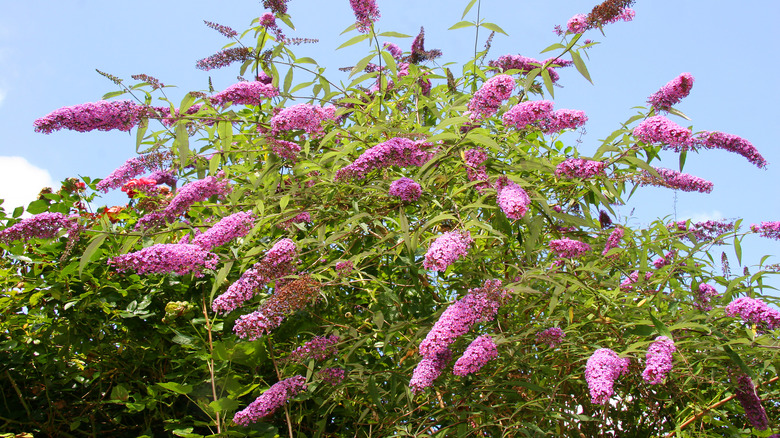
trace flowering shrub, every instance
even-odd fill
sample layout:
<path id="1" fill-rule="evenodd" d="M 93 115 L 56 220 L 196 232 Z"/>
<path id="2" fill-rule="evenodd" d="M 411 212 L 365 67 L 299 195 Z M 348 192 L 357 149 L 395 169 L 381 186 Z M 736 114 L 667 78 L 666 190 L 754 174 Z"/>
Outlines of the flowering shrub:
<path id="1" fill-rule="evenodd" d="M 230 70 L 228 87 L 185 93 L 177 106 L 173 88 L 148 75 L 134 75 L 135 85 L 112 79 L 126 99 L 69 106 L 41 117 L 31 128 L 46 134 L 62 129 L 133 131 L 138 154 L 101 180 L 88 178 L 45 192 L 23 212 L 0 212 L 0 248 L 3 252 L 0 333 L 5 402 L 0 408 L 4 432 L 48 436 L 589 436 L 749 435 L 753 429 L 775 431 L 780 414 L 776 344 L 780 317 L 766 281 L 773 268 L 762 265 L 731 274 L 725 249 L 741 266 L 742 240 L 749 234 L 780 239 L 777 217 L 741 230 L 739 220 L 694 222 L 664 219 L 640 226 L 614 209 L 648 186 L 711 193 L 712 182 L 682 172 L 687 159 L 715 148 L 735 153 L 762 169 L 768 162 L 748 140 L 718 131 L 701 131 L 694 116 L 684 123 L 675 107 L 683 97 L 694 100 L 693 76 L 685 73 L 657 91 L 606 139 L 579 141 L 589 117 L 578 109 L 554 109 L 554 93 L 569 93 L 572 75 L 589 76 L 584 60 L 597 46 L 580 35 L 635 17 L 629 0 L 608 0 L 569 21 L 541 60 L 517 54 L 491 55 L 490 43 L 504 32 L 480 14 L 480 2 L 469 1 L 455 32 L 474 26 L 477 48 L 462 69 L 440 57 L 460 55 L 424 47 L 424 31 L 406 44 L 391 42 L 405 33 L 378 30 L 382 0 L 342 0 L 347 31 L 343 47 L 368 42 L 372 49 L 340 74 L 297 52 L 296 44 L 312 43 L 294 25 L 285 0 L 268 0 L 245 32 L 212 21 L 205 24 L 230 41 L 222 50 L 205 50 L 196 68 Z M 100 195 L 119 188 L 132 195 L 124 206 L 102 207 Z M 428 34 L 431 48 L 443 37 Z"/>

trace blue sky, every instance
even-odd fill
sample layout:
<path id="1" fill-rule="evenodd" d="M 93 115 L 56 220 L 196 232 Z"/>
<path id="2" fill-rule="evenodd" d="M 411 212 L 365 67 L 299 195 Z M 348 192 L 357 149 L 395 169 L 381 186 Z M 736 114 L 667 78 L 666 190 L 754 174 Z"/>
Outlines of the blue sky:
<path id="1" fill-rule="evenodd" d="M 679 193 L 666 189 L 646 189 L 621 211 L 630 225 L 646 224 L 653 218 L 677 215 L 677 219 L 744 218 L 747 224 L 780 219 L 780 154 L 773 130 L 779 117 L 780 85 L 775 78 L 780 62 L 775 44 L 780 38 L 780 2 L 640 0 L 635 6 L 635 21 L 606 26 L 606 37 L 593 30 L 585 36 L 602 43 L 589 51 L 588 66 L 595 85 L 588 83 L 572 68 L 560 70 L 562 88 L 556 89 L 556 108 L 582 109 L 590 116 L 581 151 L 588 156 L 605 136 L 636 112 L 631 107 L 644 104 L 647 97 L 681 72 L 691 72 L 696 79 L 691 95 L 678 106 L 692 121 L 676 120 L 697 130 L 717 130 L 745 137 L 753 143 L 769 162 L 769 170 L 760 170 L 739 156 L 722 151 L 709 151 L 689 156 L 685 171 L 716 183 L 711 195 Z M 203 0 L 111 2 L 42 0 L 6 3 L 0 21 L 0 187 L 0 196 L 21 204 L 49 182 L 80 175 L 103 177 L 135 153 L 134 136 L 119 132 L 78 133 L 63 131 L 48 135 L 33 133 L 32 121 L 58 108 L 96 100 L 116 86 L 95 72 L 96 68 L 129 80 L 131 74 L 145 73 L 180 87 L 166 92 L 176 102 L 189 90 L 206 90 L 210 75 L 218 91 L 236 82 L 237 68 L 206 72 L 194 69 L 195 61 L 219 50 L 228 41 L 201 22 L 208 19 L 241 30 L 264 11 L 259 0 L 232 0 L 229 4 Z M 518 1 L 482 0 L 482 17 L 501 26 L 510 36 L 496 36 L 488 59 L 509 53 L 541 58 L 540 50 L 559 40 L 552 31 L 554 24 L 564 25 L 574 13 L 587 13 L 596 2 L 578 0 Z M 442 49 L 446 61 L 464 62 L 474 51 L 474 29 L 446 30 L 460 19 L 466 1 L 438 0 L 376 0 L 383 17 L 376 23 L 380 31 L 396 31 L 414 35 L 425 25 L 426 47 Z M 291 0 L 288 6 L 297 30 L 285 29 L 286 35 L 321 39 L 319 44 L 295 48 L 298 56 L 311 56 L 328 69 L 332 78 L 347 80 L 336 68 L 351 65 L 367 52 L 363 44 L 335 52 L 335 48 L 355 33 L 340 36 L 340 32 L 355 21 L 347 0 Z M 780 243 L 750 236 L 744 246 L 748 263 L 757 263 L 761 254 L 776 254 L 772 262 L 780 262 Z M 660 165 L 676 169 L 677 156 L 668 152 Z M 412 40 L 394 39 L 406 51 Z M 26 189 L 30 192 L 26 200 L 19 197 Z M 569 134 L 564 141 L 574 142 L 574 134 Z M 119 196 L 108 201 L 125 203 Z M 466 19 L 474 20 L 476 7 Z M 484 32 L 478 45 L 484 45 Z"/>

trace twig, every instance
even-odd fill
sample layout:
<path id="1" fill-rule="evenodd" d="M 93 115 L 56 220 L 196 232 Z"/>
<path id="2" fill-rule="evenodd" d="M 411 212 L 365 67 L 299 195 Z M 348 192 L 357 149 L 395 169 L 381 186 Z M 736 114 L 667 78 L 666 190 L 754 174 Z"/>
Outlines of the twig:
<path id="1" fill-rule="evenodd" d="M 11 383 L 21 402 L 29 418 L 32 418 L 31 411 L 15 381 L 7 370 L 5 370 L 5 373 Z"/>
<path id="2" fill-rule="evenodd" d="M 268 346 L 269 352 L 275 372 L 277 376 L 278 381 L 282 380 L 280 371 L 279 371 L 273 350 L 272 341 L 270 337 L 267 337 L 268 341 Z M 287 404 L 285 402 L 284 406 L 285 414 L 287 422 L 289 435 L 290 438 L 294 438 L 293 433 L 289 411 Z"/>
<path id="3" fill-rule="evenodd" d="M 208 335 L 209 356 L 208 365 L 210 376 L 210 380 L 212 391 L 213 399 L 215 403 L 218 399 L 215 383 L 213 351 L 212 327 L 208 315 L 206 303 L 204 296 L 203 303 L 203 313 L 205 318 Z M 217 433 L 220 435 L 221 431 L 220 412 L 216 412 L 216 419 Z"/>

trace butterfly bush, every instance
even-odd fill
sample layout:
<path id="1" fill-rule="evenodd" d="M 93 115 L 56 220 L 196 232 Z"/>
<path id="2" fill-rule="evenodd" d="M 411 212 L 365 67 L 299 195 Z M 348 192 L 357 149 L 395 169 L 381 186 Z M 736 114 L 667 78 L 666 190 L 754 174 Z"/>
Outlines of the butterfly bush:
<path id="1" fill-rule="evenodd" d="M 492 338 L 488 335 L 482 335 L 471 342 L 462 355 L 454 364 L 453 371 L 454 375 L 464 376 L 475 373 L 491 360 L 498 357 L 497 348 Z"/>
<path id="2" fill-rule="evenodd" d="M 731 317 L 740 316 L 746 322 L 757 325 L 761 327 L 765 327 L 770 330 L 780 327 L 780 312 L 770 307 L 761 300 L 748 297 L 740 297 L 727 305 L 725 309 L 725 314 Z"/>
<path id="3" fill-rule="evenodd" d="M 549 244 L 550 249 L 559 257 L 564 258 L 578 258 L 580 257 L 592 249 L 590 245 L 584 242 L 579 241 L 567 238 L 563 238 L 550 241 Z"/>
<path id="4" fill-rule="evenodd" d="M 434 380 L 440 376 L 443 370 L 452 358 L 452 352 L 448 348 L 444 348 L 435 352 L 428 357 L 423 358 L 414 369 L 409 385 L 412 393 L 416 393 L 421 392 L 432 385 Z"/>
<path id="5" fill-rule="evenodd" d="M 664 148 L 669 147 L 676 151 L 687 150 L 693 143 L 693 139 L 691 131 L 678 125 L 664 116 L 658 115 L 646 119 L 639 124 L 633 131 L 633 135 L 643 142 L 649 144 L 661 144 Z"/>
<path id="6" fill-rule="evenodd" d="M 550 348 L 554 348 L 560 344 L 565 336 L 563 330 L 557 327 L 551 327 L 536 333 L 536 344 L 547 344 Z"/>
<path id="7" fill-rule="evenodd" d="M 217 69 L 229 66 L 235 62 L 243 62 L 252 58 L 254 54 L 251 49 L 244 47 L 232 47 L 220 51 L 206 58 L 196 61 L 196 68 L 201 70 L 208 71 L 213 69 Z"/>
<path id="8" fill-rule="evenodd" d="M 745 158 L 751 163 L 760 168 L 766 168 L 768 164 L 766 160 L 749 141 L 738 136 L 721 132 L 711 132 L 705 131 L 696 135 L 694 142 L 699 146 L 709 149 L 720 149 L 736 153 Z"/>
<path id="9" fill-rule="evenodd" d="M 416 201 L 421 196 L 422 192 L 421 186 L 413 180 L 409 178 L 403 177 L 391 183 L 389 190 L 389 195 L 397 197 L 407 202 Z"/>
<path id="10" fill-rule="evenodd" d="M 704 283 L 700 283 L 696 291 L 694 306 L 698 309 L 702 311 L 707 311 L 712 310 L 712 306 L 709 302 L 714 298 L 720 295 L 713 286 Z"/>
<path id="11" fill-rule="evenodd" d="M 335 268 L 336 272 L 340 277 L 344 277 L 348 275 L 355 270 L 352 261 L 341 261 L 336 263 Z"/>
<path id="12" fill-rule="evenodd" d="M 191 243 L 199 246 L 206 250 L 210 250 L 223 245 L 237 238 L 246 236 L 253 227 L 255 219 L 251 212 L 239 212 L 226 217 L 222 219 L 207 230 L 193 239 Z"/>
<path id="13" fill-rule="evenodd" d="M 618 377 L 628 372 L 628 368 L 630 361 L 628 358 L 621 358 L 612 350 L 606 348 L 602 348 L 595 351 L 588 360 L 586 366 L 585 376 L 588 386 L 592 403 L 601 405 L 605 404 L 614 393 L 614 384 Z"/>
<path id="14" fill-rule="evenodd" d="M 588 118 L 584 112 L 580 110 L 564 109 L 560 109 L 552 112 L 538 122 L 541 130 L 546 134 L 559 133 L 567 129 L 576 129 L 582 127 L 587 122 Z"/>
<path id="15" fill-rule="evenodd" d="M 557 165 L 555 172 L 558 177 L 588 179 L 598 175 L 604 175 L 605 162 L 582 159 L 573 159 L 568 159 Z"/>
<path id="16" fill-rule="evenodd" d="M 669 82 L 648 98 L 648 103 L 657 111 L 668 111 L 673 106 L 680 102 L 684 98 L 688 96 L 693 85 L 694 79 L 690 73 L 683 73 Z"/>
<path id="17" fill-rule="evenodd" d="M 161 211 L 149 213 L 139 219 L 136 228 L 158 225 L 165 222 L 169 222 L 186 213 L 193 204 L 204 201 L 213 196 L 223 196 L 229 193 L 231 189 L 227 180 L 213 176 L 209 176 L 203 179 L 193 181 L 181 187 L 167 206 Z"/>
<path id="18" fill-rule="evenodd" d="M 401 137 L 395 137 L 370 148 L 361 154 L 353 163 L 338 170 L 335 175 L 335 180 L 340 181 L 350 179 L 364 179 L 368 173 L 374 170 L 386 168 L 391 166 L 408 167 L 414 166 L 418 167 L 424 165 L 432 155 L 424 149 L 431 145 L 422 141 L 415 141 Z"/>
<path id="19" fill-rule="evenodd" d="M 76 217 L 70 217 L 60 213 L 56 213 L 44 212 L 25 219 L 1 231 L 0 232 L 0 242 L 8 244 L 15 241 L 27 241 L 34 238 L 50 239 L 57 236 L 62 229 L 73 230 L 77 224 Z"/>
<path id="20" fill-rule="evenodd" d="M 623 237 L 625 232 L 622 226 L 617 226 L 610 234 L 608 238 L 604 249 L 602 253 L 603 256 L 607 256 L 609 251 L 614 248 L 618 248 Z M 617 256 L 614 253 L 613 256 Z"/>
<path id="21" fill-rule="evenodd" d="M 272 117 L 270 123 L 271 135 L 275 136 L 285 132 L 296 130 L 301 130 L 311 135 L 318 136 L 324 134 L 324 128 L 323 124 L 328 121 L 335 120 L 335 106 L 324 107 L 308 104 L 298 104 L 283 109 Z"/>
<path id="22" fill-rule="evenodd" d="M 527 101 L 519 103 L 503 114 L 502 121 L 506 126 L 511 126 L 520 129 L 525 129 L 547 118 L 553 111 L 553 102 L 544 100 L 538 101 Z"/>
<path id="23" fill-rule="evenodd" d="M 468 105 L 468 109 L 471 113 L 472 120 L 477 120 L 495 115 L 503 101 L 509 99 L 515 86 L 515 81 L 511 76 L 503 74 L 499 74 L 487 80 L 477 92 L 473 96 Z"/>
<path id="24" fill-rule="evenodd" d="M 335 386 L 339 384 L 344 380 L 346 376 L 346 372 L 343 368 L 335 367 L 329 367 L 321 370 L 317 372 L 316 376 L 325 382 Z"/>
<path id="25" fill-rule="evenodd" d="M 262 260 L 243 273 L 239 279 L 228 287 L 227 291 L 216 298 L 212 303 L 212 309 L 218 313 L 228 313 L 234 310 L 253 297 L 259 288 L 277 279 L 295 273 L 294 261 L 298 254 L 298 248 L 291 239 L 284 238 L 277 242 L 266 254 Z"/>
<path id="26" fill-rule="evenodd" d="M 698 177 L 688 174 L 669 169 L 652 167 L 659 174 L 660 178 L 650 174 L 649 172 L 645 171 L 639 177 L 638 183 L 642 185 L 651 185 L 665 187 L 688 192 L 712 193 L 713 187 L 713 183 Z"/>
<path id="27" fill-rule="evenodd" d="M 349 0 L 355 16 L 356 17 L 356 21 L 355 25 L 357 30 L 362 33 L 366 33 L 370 31 L 372 24 L 379 19 L 381 15 L 376 4 L 376 0 Z"/>
<path id="28" fill-rule="evenodd" d="M 162 170 L 165 163 L 171 159 L 172 155 L 168 152 L 163 152 L 159 153 L 151 153 L 128 159 L 124 164 L 113 171 L 96 185 L 97 190 L 105 193 L 112 189 L 119 188 L 132 179 L 148 171 L 156 171 L 149 177 L 160 183 L 167 183 L 156 172 Z"/>
<path id="29" fill-rule="evenodd" d="M 442 314 L 424 340 L 420 343 L 419 350 L 421 355 L 425 358 L 431 358 L 438 352 L 446 349 L 460 336 L 468 332 L 473 325 L 479 322 L 488 322 L 494 318 L 502 302 L 508 295 L 507 290 L 501 289 L 501 280 L 486 280 L 483 287 L 469 290 L 467 295 L 449 306 Z"/>
<path id="30" fill-rule="evenodd" d="M 593 8 L 589 14 L 577 14 L 568 20 L 566 27 L 569 32 L 578 34 L 594 28 L 619 21 L 632 21 L 635 16 L 635 11 L 628 7 L 632 4 L 634 0 L 607 0 Z M 562 34 L 562 30 L 556 29 L 556 33 Z"/>
<path id="31" fill-rule="evenodd" d="M 663 383 L 668 374 L 672 369 L 672 356 L 676 349 L 673 341 L 669 338 L 665 336 L 658 336 L 653 343 L 650 344 L 646 356 L 646 366 L 642 374 L 643 379 L 647 382 L 653 385 Z"/>
<path id="32" fill-rule="evenodd" d="M 336 346 L 341 339 L 336 335 L 332 335 L 327 337 L 317 336 L 310 341 L 299 347 L 290 353 L 286 360 L 301 363 L 311 359 L 322 361 L 334 356 L 339 352 Z"/>
<path id="33" fill-rule="evenodd" d="M 697 222 L 679 221 L 670 223 L 667 227 L 672 231 L 681 232 L 681 238 L 690 240 L 695 239 L 699 241 L 717 241 L 714 243 L 724 243 L 718 240 L 719 236 L 735 230 L 735 223 L 732 221 L 728 221 L 706 220 L 708 221 Z"/>
<path id="34" fill-rule="evenodd" d="M 234 326 L 233 330 L 239 338 L 245 338 L 251 341 L 258 339 L 281 325 L 287 316 L 302 310 L 317 300 L 321 285 L 310 277 L 304 276 L 278 287 L 275 291 L 261 306 L 259 310 L 239 317 Z"/>
<path id="35" fill-rule="evenodd" d="M 509 219 L 519 219 L 523 217 L 527 211 L 530 204 L 530 199 L 521 186 L 505 177 L 500 177 L 496 184 L 497 200 L 499 206 Z"/>
<path id="36" fill-rule="evenodd" d="M 758 233 L 763 237 L 778 240 L 780 240 L 780 221 L 774 221 L 772 222 L 761 222 L 761 225 L 755 224 L 751 225 L 751 231 Z"/>
<path id="37" fill-rule="evenodd" d="M 247 426 L 258 421 L 258 420 L 271 414 L 286 403 L 293 397 L 307 388 L 305 376 L 297 375 L 277 382 L 273 385 L 254 401 L 244 409 L 235 414 L 233 420 L 237 425 Z"/>
<path id="38" fill-rule="evenodd" d="M 458 259 L 467 255 L 468 249 L 473 242 L 469 232 L 451 231 L 443 234 L 435 239 L 426 253 L 423 264 L 424 268 L 442 272 L 446 271 L 447 268 Z"/>
<path id="39" fill-rule="evenodd" d="M 741 374 L 737 379 L 737 388 L 735 392 L 736 397 L 743 408 L 750 424 L 757 430 L 766 430 L 769 426 L 768 420 L 766 412 L 756 391 L 755 386 L 751 378 L 746 374 Z"/>
<path id="40" fill-rule="evenodd" d="M 526 74 L 535 69 L 540 68 L 545 65 L 548 65 L 547 70 L 553 83 L 557 82 L 561 78 L 555 67 L 566 67 L 572 65 L 572 61 L 561 59 L 550 59 L 542 61 L 520 55 L 507 54 L 509 55 L 503 55 L 496 59 L 488 62 L 488 66 L 496 68 L 501 72 L 504 73 L 510 70 L 519 70 L 519 74 Z"/>
<path id="41" fill-rule="evenodd" d="M 122 255 L 109 259 L 109 264 L 121 272 L 129 270 L 139 274 L 172 273 L 183 275 L 190 273 L 202 278 L 204 269 L 215 269 L 218 262 L 218 256 L 196 245 L 190 244 L 156 244 L 135 252 Z"/>
<path id="42" fill-rule="evenodd" d="M 39 119 L 34 122 L 35 131 L 47 134 L 64 129 L 72 130 L 80 132 L 87 132 L 95 130 L 106 131 L 114 130 L 129 131 L 138 124 L 147 113 L 146 107 L 130 101 L 107 101 L 103 100 L 61 108 Z"/>
<path id="43" fill-rule="evenodd" d="M 265 100 L 279 95 L 278 91 L 272 85 L 257 81 L 251 82 L 239 82 L 229 87 L 223 91 L 211 96 L 210 101 L 214 104 L 225 105 L 231 102 L 236 105 L 260 105 Z"/>

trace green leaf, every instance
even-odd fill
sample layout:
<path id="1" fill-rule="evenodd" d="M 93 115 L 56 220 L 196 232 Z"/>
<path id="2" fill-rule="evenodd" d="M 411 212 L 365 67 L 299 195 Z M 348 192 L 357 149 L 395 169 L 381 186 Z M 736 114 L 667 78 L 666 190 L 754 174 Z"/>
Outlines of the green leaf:
<path id="1" fill-rule="evenodd" d="M 541 72 L 542 77 L 546 88 L 551 97 L 554 97 L 554 90 L 552 81 L 548 69 L 543 69 Z"/>
<path id="2" fill-rule="evenodd" d="M 370 35 L 366 34 L 362 34 L 352 38 L 335 49 L 337 50 L 353 45 L 366 40 L 370 38 Z"/>
<path id="3" fill-rule="evenodd" d="M 174 148 L 178 151 L 180 160 L 182 166 L 186 166 L 190 156 L 189 141 L 189 134 L 186 127 L 186 124 L 183 120 L 177 123 L 176 127 L 174 144 Z"/>
<path id="4" fill-rule="evenodd" d="M 571 51 L 572 60 L 574 63 L 576 68 L 580 74 L 592 84 L 593 84 L 590 76 L 586 66 L 584 62 L 578 52 L 579 51 Z"/>
<path id="5" fill-rule="evenodd" d="M 114 386 L 111 392 L 110 396 L 111 400 L 115 400 L 125 402 L 129 400 L 130 393 L 126 387 L 122 384 L 117 384 L 119 385 Z"/>
<path id="6" fill-rule="evenodd" d="M 142 118 L 137 129 L 136 140 L 136 152 L 140 152 L 140 146 L 144 139 L 149 123 L 147 118 Z"/>
<path id="7" fill-rule="evenodd" d="M 24 212 L 24 207 L 22 206 L 18 206 L 20 207 L 16 207 L 13 212 L 12 215 L 13 218 L 17 218 L 21 217 Z"/>
<path id="8" fill-rule="evenodd" d="M 90 261 L 92 257 L 108 236 L 108 234 L 101 233 L 92 238 L 92 239 L 82 255 L 79 262 L 78 273 L 80 278 L 84 268 Z"/>
<path id="9" fill-rule="evenodd" d="M 731 347 L 727 345 L 723 345 L 722 347 L 724 351 L 730 357 L 733 362 L 737 364 L 744 373 L 749 375 L 753 379 L 757 378 L 756 377 L 751 367 L 748 367 L 746 363 L 743 360 Z"/>
<path id="10" fill-rule="evenodd" d="M 27 208 L 27 212 L 33 214 L 37 214 L 42 213 L 48 210 L 49 205 L 47 201 L 43 199 L 39 199 L 30 203 Z"/>
<path id="11" fill-rule="evenodd" d="M 460 21 L 449 28 L 448 30 L 453 30 L 467 27 L 471 27 L 475 26 L 475 22 L 465 21 Z"/>
<path id="12" fill-rule="evenodd" d="M 668 337 L 669 339 L 673 339 L 672 335 L 670 331 L 666 326 L 665 324 L 658 319 L 651 313 L 649 313 L 649 315 L 658 332 L 660 335 Z"/>
<path id="13" fill-rule="evenodd" d="M 102 100 L 106 100 L 111 98 L 125 94 L 126 92 L 125 90 L 121 90 L 119 91 L 115 91 L 107 93 L 103 95 Z"/>
<path id="14" fill-rule="evenodd" d="M 377 35 L 379 36 L 386 37 L 406 38 L 410 38 L 413 36 L 393 31 L 389 31 L 387 32 L 383 32 Z"/>
<path id="15" fill-rule="evenodd" d="M 376 56 L 372 54 L 365 57 L 358 62 L 352 69 L 350 73 L 349 77 L 351 77 L 357 73 L 363 71 L 371 60 Z"/>
<path id="16" fill-rule="evenodd" d="M 233 265 L 235 261 L 233 260 L 228 260 L 222 268 L 218 271 L 213 284 L 209 299 L 210 302 L 213 301 L 215 293 L 220 287 L 223 283 Z"/>
<path id="17" fill-rule="evenodd" d="M 470 0 L 463 12 L 462 17 L 463 18 L 464 18 L 476 3 L 477 0 Z"/>
<path id="18" fill-rule="evenodd" d="M 174 382 L 163 382 L 155 384 L 161 387 L 172 392 L 184 395 L 191 393 L 193 391 L 193 387 L 190 385 L 184 385 Z"/>
<path id="19" fill-rule="evenodd" d="M 215 400 L 208 404 L 216 412 L 228 412 L 235 411 L 240 405 L 239 401 L 235 400 L 225 397 Z"/>
<path id="20" fill-rule="evenodd" d="M 741 243 L 739 237 L 735 236 L 734 241 L 734 250 L 737 257 L 738 264 L 741 266 L 742 264 L 742 260 L 741 262 L 742 256 L 742 252 Z"/>
<path id="21" fill-rule="evenodd" d="M 300 57 L 302 58 L 297 58 L 295 61 L 295 63 L 300 64 L 304 63 L 317 65 L 317 62 L 313 59 L 309 57 Z"/>
<path id="22" fill-rule="evenodd" d="M 289 93 L 290 88 L 291 88 L 293 77 L 293 68 L 289 68 L 285 76 L 284 83 L 284 93 Z"/>
<path id="23" fill-rule="evenodd" d="M 483 22 L 485 23 L 481 23 L 481 26 L 486 28 L 489 30 L 509 36 L 501 27 L 493 23 L 487 22 Z"/>
<path id="24" fill-rule="evenodd" d="M 563 49 L 565 48 L 565 46 L 559 43 L 558 43 L 551 45 L 546 48 L 539 53 L 543 53 L 554 50 Z"/>

